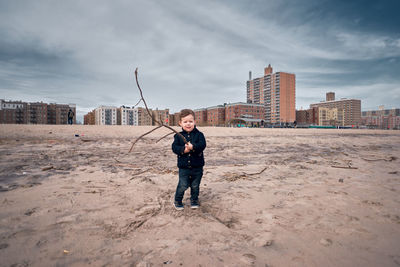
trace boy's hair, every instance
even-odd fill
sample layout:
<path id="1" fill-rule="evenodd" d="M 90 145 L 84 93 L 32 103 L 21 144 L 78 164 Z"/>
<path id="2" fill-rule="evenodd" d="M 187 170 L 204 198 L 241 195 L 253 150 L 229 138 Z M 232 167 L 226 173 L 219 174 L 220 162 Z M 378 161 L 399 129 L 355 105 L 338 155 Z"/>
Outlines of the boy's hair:
<path id="1" fill-rule="evenodd" d="M 192 115 L 195 120 L 195 114 L 193 110 L 189 109 L 183 109 L 180 111 L 179 118 L 181 122 L 182 118 L 183 118 L 189 115 Z"/>

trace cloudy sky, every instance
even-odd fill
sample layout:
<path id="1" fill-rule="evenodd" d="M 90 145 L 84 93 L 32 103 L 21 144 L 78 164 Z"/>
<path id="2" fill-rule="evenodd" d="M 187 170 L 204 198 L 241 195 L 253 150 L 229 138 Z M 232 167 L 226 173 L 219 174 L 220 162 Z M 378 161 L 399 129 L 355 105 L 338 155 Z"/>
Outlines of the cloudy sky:
<path id="1" fill-rule="evenodd" d="M 0 0 L 0 99 L 19 100 L 31 102 L 76 103 L 78 120 L 82 120 L 82 116 L 99 105 L 132 106 L 140 99 L 134 80 L 134 69 L 138 67 L 140 80 L 147 103 L 152 108 L 169 108 L 172 113 L 184 108 L 200 108 L 226 103 L 246 101 L 246 81 L 251 70 L 255 78 L 262 76 L 264 67 L 271 64 L 275 72 L 282 71 L 296 74 L 296 108 L 308 108 L 310 104 L 324 99 L 327 91 L 336 91 L 336 98 L 354 98 L 362 100 L 362 110 L 377 109 L 380 104 L 387 108 L 400 107 L 400 0 L 365 1 L 361 0 L 245 0 L 241 1 L 193 0 L 137 0 L 55 1 L 51 0 L 19 1 Z"/>

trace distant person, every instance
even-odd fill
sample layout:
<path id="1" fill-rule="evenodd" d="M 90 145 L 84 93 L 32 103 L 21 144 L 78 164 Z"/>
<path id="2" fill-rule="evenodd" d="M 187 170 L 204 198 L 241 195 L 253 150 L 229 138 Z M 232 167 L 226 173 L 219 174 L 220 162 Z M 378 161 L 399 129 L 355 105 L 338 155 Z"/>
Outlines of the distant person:
<path id="1" fill-rule="evenodd" d="M 186 189 L 190 187 L 191 199 L 190 197 L 191 204 L 191 208 L 195 209 L 199 207 L 199 200 L 198 200 L 200 188 L 200 183 L 203 175 L 204 157 L 203 152 L 206 147 L 206 141 L 203 133 L 198 130 L 195 125 L 195 115 L 193 111 L 189 109 L 184 109 L 180 111 L 180 116 L 179 124 L 182 128 L 181 134 L 185 137 L 188 143 L 186 144 L 178 134 L 175 134 L 173 143 L 172 144 L 172 149 L 175 154 L 177 154 L 177 165 L 179 169 L 179 181 L 176 190 L 174 201 L 174 207 L 178 210 L 183 210 L 184 206 L 182 202 Z"/>
<path id="2" fill-rule="evenodd" d="M 68 124 L 72 125 L 73 123 L 74 113 L 71 108 L 70 110 L 69 108 L 68 116 L 67 114 L 68 118 Z"/>

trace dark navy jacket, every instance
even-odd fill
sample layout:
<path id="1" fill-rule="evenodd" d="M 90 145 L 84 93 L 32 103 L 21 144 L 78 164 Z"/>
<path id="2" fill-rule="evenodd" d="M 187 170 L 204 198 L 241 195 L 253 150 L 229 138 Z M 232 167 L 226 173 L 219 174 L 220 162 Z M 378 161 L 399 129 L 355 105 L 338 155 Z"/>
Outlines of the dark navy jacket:
<path id="1" fill-rule="evenodd" d="M 183 130 L 180 132 L 186 139 L 189 142 L 193 145 L 193 150 L 188 153 L 184 153 L 185 144 L 181 137 L 179 137 L 176 133 L 174 137 L 174 141 L 172 144 L 172 149 L 175 154 L 177 154 L 177 159 L 178 157 L 177 164 L 178 168 L 182 168 L 203 167 L 205 165 L 203 152 L 206 147 L 206 141 L 204 136 L 202 132 L 200 132 L 196 127 L 189 133 Z"/>

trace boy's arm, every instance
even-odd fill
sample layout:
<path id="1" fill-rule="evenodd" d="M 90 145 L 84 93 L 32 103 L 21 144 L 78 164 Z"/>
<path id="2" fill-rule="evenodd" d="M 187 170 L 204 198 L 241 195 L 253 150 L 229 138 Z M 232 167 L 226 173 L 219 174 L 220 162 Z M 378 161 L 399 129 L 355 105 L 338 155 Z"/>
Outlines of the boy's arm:
<path id="1" fill-rule="evenodd" d="M 200 131 L 198 140 L 195 141 L 197 142 L 192 143 L 193 147 L 193 153 L 198 154 L 199 154 L 204 151 L 204 150 L 206 147 L 206 141 L 204 135 Z"/>
<path id="2" fill-rule="evenodd" d="M 175 154 L 179 155 L 183 155 L 184 153 L 185 147 L 184 143 L 183 146 L 180 141 L 180 137 L 176 134 L 174 136 L 174 142 L 172 144 L 172 150 Z"/>

